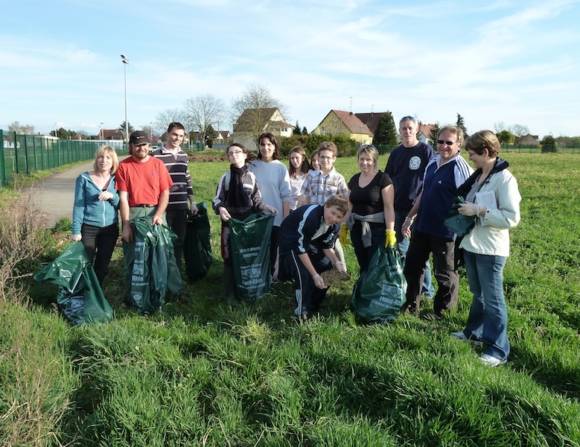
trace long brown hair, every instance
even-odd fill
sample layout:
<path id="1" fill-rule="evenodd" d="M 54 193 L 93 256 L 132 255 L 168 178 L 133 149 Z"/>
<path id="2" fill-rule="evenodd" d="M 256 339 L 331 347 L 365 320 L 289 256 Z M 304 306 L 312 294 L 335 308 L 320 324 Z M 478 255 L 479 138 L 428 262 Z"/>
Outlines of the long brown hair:
<path id="1" fill-rule="evenodd" d="M 301 164 L 299 168 L 299 172 L 305 174 L 310 170 L 310 165 L 304 149 L 302 146 L 296 146 L 289 152 L 289 159 L 290 159 L 291 155 L 294 153 L 301 155 L 303 159 Z M 289 176 L 293 176 L 297 174 L 296 169 L 293 165 L 289 160 L 289 170 Z"/>

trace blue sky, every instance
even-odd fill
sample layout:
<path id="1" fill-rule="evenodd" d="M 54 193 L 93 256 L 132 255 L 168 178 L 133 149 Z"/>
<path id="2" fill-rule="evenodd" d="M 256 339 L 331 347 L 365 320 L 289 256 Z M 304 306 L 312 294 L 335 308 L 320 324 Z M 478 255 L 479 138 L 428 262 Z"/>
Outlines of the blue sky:
<path id="1" fill-rule="evenodd" d="M 80 0 L 43 2 L 24 0 L 3 5 L 0 29 L 0 128 L 6 129 L 12 121 L 30 124 L 43 133 L 57 126 L 96 133 L 102 121 L 106 128 L 116 127 L 124 120 L 123 91 L 123 69 L 119 55 L 126 54 L 131 62 L 127 69 L 129 121 L 137 127 L 150 124 L 164 110 L 182 107 L 185 99 L 208 93 L 221 98 L 227 106 L 251 84 L 263 85 L 286 106 L 288 120 L 313 129 L 331 108 L 361 112 L 391 110 L 396 118 L 410 114 L 426 122 L 454 123 L 457 111 L 463 115 L 469 132 L 493 127 L 498 122 L 527 125 L 533 134 L 580 135 L 580 1 L 392 1 L 354 0 L 268 1 L 191 0 L 141 1 Z"/>

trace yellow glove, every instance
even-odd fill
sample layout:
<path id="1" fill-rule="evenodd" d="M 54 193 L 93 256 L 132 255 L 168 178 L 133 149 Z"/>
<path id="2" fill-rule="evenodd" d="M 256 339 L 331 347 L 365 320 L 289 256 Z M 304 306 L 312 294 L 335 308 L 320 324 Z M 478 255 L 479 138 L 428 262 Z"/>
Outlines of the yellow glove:
<path id="1" fill-rule="evenodd" d="M 385 247 L 389 247 L 393 248 L 397 245 L 396 232 L 393 230 L 391 230 L 387 229 L 385 233 Z"/>
<path id="2" fill-rule="evenodd" d="M 348 245 L 349 243 L 348 238 L 348 234 L 349 230 L 348 225 L 344 224 L 341 224 L 339 231 L 339 237 L 340 243 L 344 246 Z"/>

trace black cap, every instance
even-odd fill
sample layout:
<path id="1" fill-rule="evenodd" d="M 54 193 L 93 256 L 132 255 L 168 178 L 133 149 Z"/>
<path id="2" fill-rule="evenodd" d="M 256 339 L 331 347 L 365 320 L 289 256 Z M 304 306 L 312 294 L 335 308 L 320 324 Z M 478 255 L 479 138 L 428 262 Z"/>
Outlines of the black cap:
<path id="1" fill-rule="evenodd" d="M 135 131 L 130 134 L 129 143 L 130 144 L 137 145 L 146 143 L 150 143 L 147 135 L 146 132 L 142 131 Z"/>

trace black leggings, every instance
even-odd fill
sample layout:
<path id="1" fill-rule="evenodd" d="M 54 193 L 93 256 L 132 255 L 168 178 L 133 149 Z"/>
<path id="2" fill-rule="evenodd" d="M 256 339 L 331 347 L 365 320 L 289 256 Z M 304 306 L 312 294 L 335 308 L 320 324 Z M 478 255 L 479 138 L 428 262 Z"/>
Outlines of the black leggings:
<path id="1" fill-rule="evenodd" d="M 97 277 L 101 285 L 108 271 L 108 268 L 119 233 L 118 224 L 116 223 L 106 227 L 99 227 L 83 224 L 81 228 L 81 239 L 90 262 L 94 262 L 93 266 Z"/>

